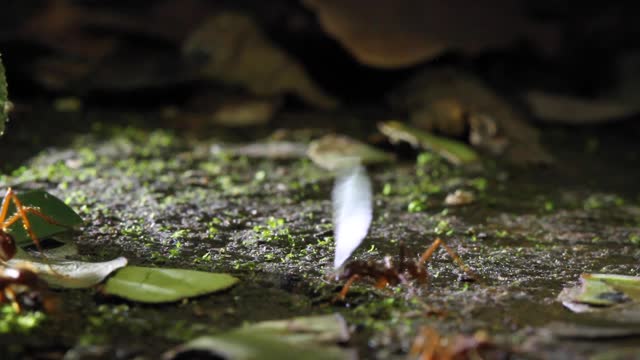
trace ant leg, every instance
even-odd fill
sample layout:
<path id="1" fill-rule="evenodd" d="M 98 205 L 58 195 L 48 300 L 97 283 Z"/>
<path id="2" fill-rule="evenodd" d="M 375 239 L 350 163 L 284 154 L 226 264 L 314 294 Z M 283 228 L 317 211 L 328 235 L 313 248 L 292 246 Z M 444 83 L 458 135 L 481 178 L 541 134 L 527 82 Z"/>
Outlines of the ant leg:
<path id="1" fill-rule="evenodd" d="M 421 256 L 418 261 L 418 263 L 420 266 L 424 265 L 427 261 L 433 254 L 437 248 L 441 245 L 442 241 L 440 238 L 437 238 L 430 246 Z"/>
<path id="2" fill-rule="evenodd" d="M 338 300 L 344 300 L 349 290 L 353 283 L 354 282 L 360 278 L 360 275 L 356 274 L 353 274 L 347 281 L 340 292 L 337 297 Z"/>
<path id="3" fill-rule="evenodd" d="M 21 305 L 20 305 L 18 301 L 17 294 L 10 288 L 8 287 L 4 289 L 4 298 L 10 302 L 16 314 L 17 313 L 21 313 L 22 311 Z"/>
<path id="4" fill-rule="evenodd" d="M 23 206 L 23 208 L 24 212 L 29 213 L 30 213 L 39 217 L 50 224 L 66 228 L 71 229 L 72 227 L 60 223 L 51 217 L 41 212 L 38 208 L 27 206 Z"/>
<path id="5" fill-rule="evenodd" d="M 454 261 L 467 275 L 476 280 L 478 280 L 479 277 L 465 264 L 456 252 L 443 242 L 441 244 L 445 249 L 450 256 Z"/>
<path id="6" fill-rule="evenodd" d="M 21 202 L 11 188 L 9 188 L 3 202 L 3 207 L 1 215 L 6 215 L 9 201 L 13 202 L 16 208 L 16 214 L 9 218 L 3 226 L 5 228 L 11 225 L 19 219 L 22 219 L 23 227 L 36 246 L 39 252 L 43 254 L 43 251 L 39 240 L 32 229 L 30 221 L 27 216 L 27 213 L 34 213 L 39 216 L 42 215 L 41 217 L 47 221 L 52 219 L 33 208 L 29 207 L 24 207 Z"/>
<path id="7" fill-rule="evenodd" d="M 0 227 L 4 228 L 7 227 L 3 224 L 7 216 L 10 199 L 12 193 L 12 189 L 8 188 L 6 193 L 3 199 L 1 208 L 0 213 Z"/>
<path id="8" fill-rule="evenodd" d="M 430 258 L 438 247 L 442 246 L 453 260 L 461 269 L 461 270 L 474 279 L 478 279 L 478 277 L 461 259 L 457 253 L 447 245 L 438 237 L 431 245 L 422 255 L 417 263 L 421 266 Z"/>

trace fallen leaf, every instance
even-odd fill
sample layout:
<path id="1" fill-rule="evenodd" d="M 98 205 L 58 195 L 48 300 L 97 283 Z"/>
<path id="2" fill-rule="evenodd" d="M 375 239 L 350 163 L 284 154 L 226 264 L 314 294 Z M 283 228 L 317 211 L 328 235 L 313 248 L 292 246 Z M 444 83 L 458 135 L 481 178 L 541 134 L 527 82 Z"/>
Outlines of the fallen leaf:
<path id="1" fill-rule="evenodd" d="M 359 165 L 343 171 L 336 179 L 332 194 L 335 249 L 334 268 L 339 268 L 345 262 L 366 236 L 372 219 L 373 209 L 371 183 L 363 166 Z"/>
<path id="2" fill-rule="evenodd" d="M 640 277 L 611 274 L 583 274 L 580 278 L 581 285 L 563 289 L 558 298 L 564 306 L 575 312 L 587 312 L 596 310 L 625 303 L 632 302 L 636 303 L 640 302 Z"/>
<path id="3" fill-rule="evenodd" d="M 468 134 L 470 143 L 475 147 L 483 149 L 496 155 L 505 155 L 512 163 L 519 164 L 552 162 L 552 157 L 541 144 L 539 131 L 528 123 L 524 115 L 473 74 L 452 67 L 430 67 L 413 76 L 408 81 L 393 92 L 390 99 L 393 105 L 400 110 L 408 112 L 411 124 L 421 129 L 440 133 L 448 136 L 461 137 Z"/>
<path id="4" fill-rule="evenodd" d="M 82 223 L 82 220 L 78 214 L 61 200 L 45 191 L 38 190 L 16 193 L 24 206 L 29 206 L 37 208 L 43 213 L 60 225 L 53 224 L 46 221 L 37 215 L 31 214 L 27 215 L 31 223 L 31 226 L 35 234 L 41 239 L 63 232 L 69 231 L 69 229 Z M 9 231 L 14 238 L 18 246 L 22 246 L 32 244 L 32 240 L 24 229 L 21 221 L 18 222 L 9 227 Z M 12 202 L 9 207 L 9 214 L 15 213 L 15 207 Z"/>
<path id="5" fill-rule="evenodd" d="M 52 287 L 69 288 L 86 288 L 94 286 L 101 282 L 114 271 L 127 265 L 127 258 L 120 257 L 110 261 L 102 262 L 87 262 L 55 258 L 48 256 L 45 258 L 32 256 L 24 252 L 19 251 L 15 257 L 8 262 L 8 265 L 18 268 L 26 268 L 32 270 Z"/>
<path id="6" fill-rule="evenodd" d="M 530 91 L 526 93 L 525 98 L 533 114 L 539 119 L 544 121 L 571 124 L 592 124 L 612 121 L 628 117 L 638 112 L 636 108 L 609 100 L 599 99 L 586 99 L 565 95 L 551 94 L 538 91 Z"/>
<path id="7" fill-rule="evenodd" d="M 441 156 L 454 165 L 459 165 L 472 163 L 478 161 L 479 157 L 473 149 L 465 144 L 457 141 L 437 136 L 396 121 L 389 121 L 378 124 L 378 129 L 385 135 L 390 138 L 391 142 L 398 142 L 403 141 L 408 143 L 414 147 L 429 150 Z"/>
<path id="8" fill-rule="evenodd" d="M 345 167 L 350 167 L 354 165 L 352 159 L 358 159 L 356 163 L 368 164 L 372 164 L 389 162 L 394 160 L 395 156 L 375 148 L 359 141 L 343 135 L 333 134 L 329 134 L 313 141 L 309 145 L 307 153 L 310 159 L 317 165 L 325 169 L 332 171 Z"/>
<path id="9" fill-rule="evenodd" d="M 170 269 L 129 266 L 120 270 L 108 280 L 102 292 L 108 295 L 115 295 L 129 300 L 148 303 L 156 303 L 173 302 L 185 298 L 193 297 L 224 290 L 236 284 L 239 280 L 231 275 L 220 273 L 213 273 L 181 269 Z"/>
<path id="10" fill-rule="evenodd" d="M 344 319 L 338 314 L 320 316 L 300 317 L 291 319 L 270 321 L 248 325 L 220 335 L 199 337 L 164 354 L 163 360 L 188 357 L 191 352 L 205 352 L 214 357 L 219 358 L 239 360 L 262 359 L 355 359 L 354 354 L 347 349 L 342 349 L 334 345 L 348 340 L 348 333 Z"/>
<path id="11" fill-rule="evenodd" d="M 239 144 L 217 145 L 211 147 L 211 153 L 214 155 L 221 152 L 226 152 L 241 156 L 245 156 L 253 158 L 286 159 L 297 159 L 305 157 L 307 154 L 308 145 L 303 143 L 284 141 L 268 141 L 264 142 L 261 142 L 245 144 Z"/>
<path id="12" fill-rule="evenodd" d="M 337 101 L 323 92 L 311 79 L 300 64 L 283 51 L 275 46 L 262 32 L 259 26 L 248 16 L 241 13 L 223 12 L 212 16 L 197 28 L 185 43 L 184 51 L 188 57 L 197 57 L 206 56 L 206 61 L 202 68 L 203 74 L 211 79 L 228 85 L 241 86 L 258 96 L 274 96 L 289 93 L 295 94 L 311 105 L 326 109 L 331 109 L 337 107 Z"/>

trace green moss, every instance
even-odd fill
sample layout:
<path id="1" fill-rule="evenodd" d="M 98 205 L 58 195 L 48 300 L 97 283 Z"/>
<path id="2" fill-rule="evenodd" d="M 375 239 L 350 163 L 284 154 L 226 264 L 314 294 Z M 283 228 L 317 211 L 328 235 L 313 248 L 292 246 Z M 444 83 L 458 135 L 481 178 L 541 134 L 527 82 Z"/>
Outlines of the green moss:
<path id="1" fill-rule="evenodd" d="M 413 213 L 425 211 L 427 207 L 426 200 L 423 196 L 423 198 L 413 200 L 408 204 L 407 208 L 408 212 Z"/>
<path id="2" fill-rule="evenodd" d="M 259 240 L 269 243 L 286 243 L 290 245 L 295 245 L 295 239 L 291 233 L 289 228 L 283 218 L 268 217 L 266 225 L 257 225 L 253 227 L 253 232 L 257 235 Z"/>
<path id="3" fill-rule="evenodd" d="M 24 311 L 20 313 L 15 312 L 14 308 L 10 305 L 2 305 L 0 308 L 0 334 L 7 334 L 11 333 L 28 334 L 36 328 L 40 326 L 47 317 L 42 311 Z"/>
<path id="4" fill-rule="evenodd" d="M 438 235 L 450 235 L 454 232 L 453 231 L 450 224 L 447 220 L 440 220 L 434 229 L 434 233 Z"/>

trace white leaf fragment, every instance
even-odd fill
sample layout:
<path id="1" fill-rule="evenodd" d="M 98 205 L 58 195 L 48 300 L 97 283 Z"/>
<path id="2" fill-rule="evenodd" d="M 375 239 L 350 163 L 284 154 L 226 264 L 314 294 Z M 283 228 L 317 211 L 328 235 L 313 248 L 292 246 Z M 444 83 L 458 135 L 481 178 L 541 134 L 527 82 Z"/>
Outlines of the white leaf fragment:
<path id="1" fill-rule="evenodd" d="M 332 198 L 334 217 L 334 226 L 335 250 L 334 267 L 339 268 L 349 257 L 352 253 L 360 244 L 367 234 L 372 218 L 372 196 L 371 183 L 365 169 L 362 165 L 357 165 L 344 170 L 337 176 L 332 193 Z"/>
<path id="2" fill-rule="evenodd" d="M 9 266 L 34 270 L 38 275 L 51 286 L 63 288 L 86 288 L 94 286 L 101 282 L 114 271 L 127 265 L 127 258 L 120 257 L 110 261 L 93 263 L 87 262 L 48 257 L 47 259 L 37 258 L 23 252 L 8 262 Z"/>

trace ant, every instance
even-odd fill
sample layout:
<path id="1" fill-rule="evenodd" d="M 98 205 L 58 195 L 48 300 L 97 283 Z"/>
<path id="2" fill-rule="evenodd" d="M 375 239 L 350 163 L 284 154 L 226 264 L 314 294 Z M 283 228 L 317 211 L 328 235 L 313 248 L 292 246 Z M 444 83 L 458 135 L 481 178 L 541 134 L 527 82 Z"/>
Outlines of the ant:
<path id="1" fill-rule="evenodd" d="M 400 283 L 407 283 L 412 279 L 421 284 L 427 283 L 428 279 L 428 273 L 424 265 L 437 249 L 442 246 L 457 265 L 469 276 L 473 279 L 478 279 L 478 276 L 469 269 L 455 252 L 438 237 L 425 252 L 421 256 L 417 261 L 406 261 L 406 248 L 402 243 L 400 246 L 400 252 L 399 261 L 396 265 L 389 256 L 385 257 L 382 263 L 378 262 L 357 260 L 347 264 L 342 272 L 337 276 L 337 280 L 348 279 L 340 292 L 338 296 L 338 300 L 344 300 L 350 288 L 354 282 L 363 277 L 371 278 L 375 280 L 375 287 L 381 289 L 389 285 L 394 286 Z"/>
<path id="2" fill-rule="evenodd" d="M 17 251 L 17 247 L 14 238 L 8 231 L 9 227 L 21 220 L 24 228 L 41 254 L 43 253 L 40 242 L 32 228 L 27 214 L 33 214 L 52 224 L 64 226 L 43 213 L 37 208 L 23 205 L 13 190 L 9 187 L 0 207 L 0 302 L 10 302 L 16 311 L 20 312 L 22 303 L 35 303 L 34 298 L 40 297 L 45 309 L 49 310 L 53 308 L 52 303 L 45 294 L 48 288 L 45 282 L 39 278 L 35 272 L 25 268 L 18 268 L 7 266 L 6 263 L 14 257 Z M 14 214 L 9 215 L 8 211 L 11 201 L 16 209 Z M 50 268 L 55 272 L 49 263 Z"/>
<path id="3" fill-rule="evenodd" d="M 26 268 L 17 268 L 4 266 L 0 266 L 0 303 L 9 302 L 16 313 L 20 313 L 23 307 L 27 307 L 34 308 L 40 304 L 46 312 L 53 312 L 57 307 L 57 301 L 49 291 L 46 282 L 39 278 L 36 273 Z"/>
<path id="4" fill-rule="evenodd" d="M 26 214 L 33 214 L 52 224 L 67 227 L 59 223 L 50 217 L 42 213 L 38 208 L 29 206 L 24 206 L 17 196 L 15 192 L 9 187 L 3 199 L 0 209 L 0 262 L 5 263 L 14 257 L 17 251 L 17 247 L 14 238 L 8 231 L 9 227 L 21 219 L 24 228 L 40 253 L 44 254 L 39 240 L 32 228 L 30 220 Z M 14 214 L 9 216 L 8 212 L 11 201 L 16 209 Z"/>

